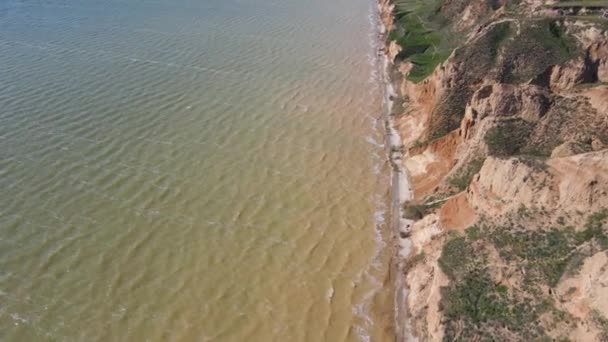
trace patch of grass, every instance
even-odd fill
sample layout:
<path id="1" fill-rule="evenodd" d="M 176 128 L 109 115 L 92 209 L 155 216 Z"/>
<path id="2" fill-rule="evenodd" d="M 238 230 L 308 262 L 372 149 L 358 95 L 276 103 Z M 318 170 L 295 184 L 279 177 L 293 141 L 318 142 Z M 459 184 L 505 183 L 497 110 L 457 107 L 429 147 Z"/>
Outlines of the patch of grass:
<path id="1" fill-rule="evenodd" d="M 573 232 L 571 231 L 552 229 L 548 231 L 528 231 L 514 232 L 510 229 L 506 228 L 499 228 L 494 231 L 492 239 L 500 254 L 506 260 L 513 260 L 523 265 L 526 270 L 526 278 L 528 281 L 541 282 L 553 287 L 557 284 L 567 267 L 572 256 L 572 252 L 575 248 L 572 237 Z"/>
<path id="2" fill-rule="evenodd" d="M 484 138 L 489 150 L 489 154 L 495 156 L 500 156 L 504 157 L 519 154 L 527 144 L 530 137 L 533 131 L 534 125 L 523 120 L 518 119 L 516 120 L 512 120 L 500 122 L 498 125 L 490 129 L 486 134 Z"/>
<path id="3" fill-rule="evenodd" d="M 413 143 L 412 148 L 416 149 L 421 148 L 423 148 L 429 145 L 431 141 L 418 139 Z"/>
<path id="4" fill-rule="evenodd" d="M 575 237 L 577 244 L 581 244 L 587 241 L 595 240 L 603 251 L 608 249 L 608 235 L 606 232 L 605 225 L 608 218 L 608 208 L 600 211 L 589 216 L 584 230 L 576 233 Z"/>
<path id="5" fill-rule="evenodd" d="M 420 0 L 395 0 L 395 29 L 390 32 L 388 37 L 389 41 L 394 41 L 402 47 L 402 51 L 395 57 L 399 60 L 412 62 L 413 67 L 408 76 L 408 80 L 417 83 L 421 82 L 433 72 L 437 66 L 447 59 L 456 44 L 454 37 L 447 31 L 441 29 L 441 25 L 435 20 L 433 14 L 443 1 L 437 0 L 426 1 Z"/>
<path id="6" fill-rule="evenodd" d="M 444 313 L 447 318 L 465 318 L 476 324 L 490 320 L 508 321 L 511 316 L 508 300 L 505 295 L 504 291 L 500 291 L 497 285 L 493 282 L 488 273 L 481 270 L 475 270 L 466 274 L 461 283 L 451 287 L 447 287 L 442 295 L 447 300 L 444 300 Z"/>
<path id="7" fill-rule="evenodd" d="M 501 73 L 500 77 L 502 82 L 515 84 L 529 81 L 546 72 L 550 66 L 560 64 L 573 57 L 579 49 L 575 38 L 566 33 L 561 21 L 550 19 L 526 22 L 522 25 L 521 33 L 506 45 L 503 57 L 504 61 L 501 67 Z M 530 58 L 530 56 L 542 56 L 542 58 Z"/>
<path id="8" fill-rule="evenodd" d="M 489 31 L 487 36 L 488 42 L 490 48 L 489 52 L 494 61 L 495 61 L 498 54 L 498 51 L 500 47 L 512 34 L 510 25 L 498 24 L 495 28 Z"/>
<path id="9" fill-rule="evenodd" d="M 458 340 L 470 340 L 477 339 L 482 336 L 490 340 L 500 339 L 496 334 L 496 328 L 501 327 L 522 336 L 531 338 L 543 336 L 543 332 L 537 330 L 533 323 L 547 308 L 525 299 L 521 296 L 512 295 L 506 286 L 494 282 L 488 270 L 489 265 L 484 254 L 477 247 L 477 239 L 471 239 L 472 235 L 479 233 L 469 229 L 466 236 L 453 236 L 444 246 L 438 264 L 450 280 L 449 285 L 441 289 L 442 298 L 440 304 L 445 319 L 445 340 L 452 341 L 458 336 Z"/>
<path id="10" fill-rule="evenodd" d="M 486 158 L 478 158 L 473 160 L 458 174 L 452 177 L 448 181 L 449 183 L 458 189 L 458 191 L 464 191 L 468 186 L 473 178 L 481 169 Z"/>
<path id="11" fill-rule="evenodd" d="M 453 60 L 455 64 L 459 66 L 459 71 L 449 92 L 439 99 L 436 107 L 430 118 L 429 139 L 439 138 L 458 128 L 463 118 L 466 106 L 475 91 L 475 87 L 485 78 L 491 78 L 503 83 L 512 83 L 517 84 L 534 80 L 536 84 L 548 81 L 546 73 L 550 66 L 563 63 L 579 54 L 581 49 L 577 44 L 576 39 L 565 31 L 561 22 L 554 20 L 523 20 L 520 28 L 516 29 L 515 24 L 508 22 L 504 22 L 492 25 L 483 36 L 455 50 Z M 544 155 L 548 153 L 545 149 L 535 151 L 532 147 L 529 152 Z M 539 58 L 530 58 L 530 56 L 539 56 Z"/>
<path id="12" fill-rule="evenodd" d="M 481 229 L 477 224 L 466 229 L 466 231 L 465 231 L 467 239 L 471 241 L 475 241 L 480 239 L 484 236 Z"/>
<path id="13" fill-rule="evenodd" d="M 492 241 L 502 257 L 506 260 L 512 260 L 523 266 L 526 271 L 526 280 L 530 282 L 540 282 L 552 287 L 556 286 L 562 276 L 568 268 L 577 268 L 576 265 L 581 265 L 585 256 L 580 254 L 577 250 L 586 243 L 595 243 L 602 250 L 608 250 L 608 236 L 606 232 L 606 221 L 608 217 L 608 210 L 604 210 L 590 216 L 583 230 L 576 232 L 570 227 L 531 231 L 523 230 L 515 230 L 510 227 L 501 227 L 492 229 Z"/>
<path id="14" fill-rule="evenodd" d="M 438 139 L 459 128 L 467 105 L 476 89 L 476 85 L 484 78 L 492 74 L 496 66 L 496 62 L 499 51 L 511 35 L 513 30 L 510 22 L 502 22 L 491 27 L 486 34 L 473 42 L 454 50 L 454 63 L 459 66 L 460 70 L 454 80 L 454 84 L 448 92 L 439 101 L 431 117 L 429 131 L 429 139 Z"/>
<path id="15" fill-rule="evenodd" d="M 462 280 L 466 275 L 469 272 L 476 267 L 475 262 L 476 257 L 474 248 L 470 241 L 464 236 L 455 236 L 445 243 L 441 256 L 437 262 L 445 274 L 451 279 L 458 281 Z"/>
<path id="16" fill-rule="evenodd" d="M 593 247 L 597 250 L 606 250 L 601 241 L 606 237 L 608 214 L 607 208 L 590 216 L 582 231 L 576 232 L 570 227 L 528 230 L 520 225 L 498 226 L 482 223 L 468 228 L 463 236 L 453 232 L 444 244 L 438 264 L 450 280 L 448 286 L 442 288 L 440 305 L 444 318 L 446 341 L 467 341 L 472 340 L 487 341 L 519 340 L 528 341 L 549 341 L 544 329 L 551 330 L 557 326 L 573 324 L 573 318 L 556 307 L 553 298 L 542 289 L 544 285 L 555 287 L 567 268 L 590 255 L 582 252 L 583 247 Z M 522 286 L 514 286 L 497 283 L 494 278 L 493 265 L 489 261 L 489 250 L 496 250 L 502 263 L 511 270 L 516 270 L 523 281 Z M 601 327 L 608 327 L 608 320 L 599 317 L 596 324 Z"/>
<path id="17" fill-rule="evenodd" d="M 599 311 L 595 310 L 592 313 L 593 322 L 594 322 L 596 326 L 600 328 L 601 332 L 599 337 L 598 335 L 598 337 L 600 341 L 608 341 L 608 319 L 602 315 Z"/>
<path id="18" fill-rule="evenodd" d="M 415 83 L 419 83 L 426 79 L 429 75 L 433 73 L 437 66 L 446 60 L 449 56 L 451 52 L 449 51 L 425 51 L 424 53 L 412 56 L 409 60 L 413 63 L 413 67 L 408 76 L 408 80 L 409 80 Z"/>
<path id="19" fill-rule="evenodd" d="M 418 264 L 422 262 L 426 259 L 426 255 L 424 251 L 422 251 L 416 255 L 408 258 L 405 263 L 404 267 L 404 271 L 407 272 Z"/>
<path id="20" fill-rule="evenodd" d="M 427 215 L 434 209 L 438 208 L 442 203 L 431 203 L 427 202 L 420 204 L 413 202 L 408 202 L 404 203 L 404 218 L 412 220 L 419 220 L 423 218 Z"/>
<path id="21" fill-rule="evenodd" d="M 426 210 L 424 206 L 418 205 L 405 205 L 404 210 L 404 218 L 411 220 L 419 220 L 423 218 L 426 214 Z"/>
<path id="22" fill-rule="evenodd" d="M 518 208 L 517 212 L 521 219 L 522 218 L 529 218 L 531 213 L 527 207 L 522 203 Z"/>

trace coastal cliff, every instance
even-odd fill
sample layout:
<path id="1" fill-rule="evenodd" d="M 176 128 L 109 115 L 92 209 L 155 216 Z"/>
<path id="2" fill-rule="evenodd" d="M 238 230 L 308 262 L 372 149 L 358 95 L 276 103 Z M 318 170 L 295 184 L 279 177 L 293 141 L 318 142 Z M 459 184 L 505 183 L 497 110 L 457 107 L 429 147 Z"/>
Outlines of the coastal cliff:
<path id="1" fill-rule="evenodd" d="M 378 0 L 386 41 L 387 72 L 393 91 L 388 121 L 399 136 L 397 167 L 404 170 L 411 187 L 411 198 L 401 204 L 400 219 L 405 223 L 399 239 L 401 261 L 399 267 L 407 294 L 396 307 L 404 307 L 409 339 L 422 341 L 491 340 L 507 341 L 560 340 L 585 341 L 608 340 L 608 142 L 608 25 L 607 14 L 608 2 L 472 0 Z"/>

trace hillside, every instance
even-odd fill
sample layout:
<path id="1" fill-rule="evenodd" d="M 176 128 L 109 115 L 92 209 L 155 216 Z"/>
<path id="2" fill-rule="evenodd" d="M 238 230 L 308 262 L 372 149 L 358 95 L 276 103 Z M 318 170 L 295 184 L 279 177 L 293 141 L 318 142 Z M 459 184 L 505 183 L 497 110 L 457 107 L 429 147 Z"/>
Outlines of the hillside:
<path id="1" fill-rule="evenodd" d="M 391 116 L 406 151 L 403 161 L 413 188 L 414 200 L 404 204 L 406 218 L 414 221 L 400 237 L 411 242 L 412 252 L 401 264 L 409 291 L 406 305 L 413 333 L 420 341 L 473 341 L 480 340 L 523 341 L 543 340 L 608 341 L 608 139 L 608 2 L 602 1 L 410 0 L 380 0 L 380 11 L 386 31 L 386 52 L 391 64 L 391 79 L 398 93 Z"/>

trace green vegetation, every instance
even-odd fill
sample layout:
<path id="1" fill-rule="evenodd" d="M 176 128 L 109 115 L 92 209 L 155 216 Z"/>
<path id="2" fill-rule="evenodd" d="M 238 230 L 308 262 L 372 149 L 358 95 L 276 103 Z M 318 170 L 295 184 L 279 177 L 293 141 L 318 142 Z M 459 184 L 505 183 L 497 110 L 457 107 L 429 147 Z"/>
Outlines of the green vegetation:
<path id="1" fill-rule="evenodd" d="M 409 202 L 405 204 L 404 205 L 404 218 L 412 220 L 419 220 L 421 219 L 429 213 L 432 208 L 432 207 L 428 206 L 424 204 L 417 204 Z"/>
<path id="2" fill-rule="evenodd" d="M 492 235 L 490 239 L 504 260 L 515 262 L 526 270 L 524 280 L 530 283 L 543 283 L 553 288 L 573 263 L 576 264 L 585 257 L 579 254 L 582 245 L 591 243 L 601 250 L 608 250 L 608 238 L 606 222 L 608 215 L 608 209 L 590 216 L 583 230 L 576 232 L 570 227 L 554 227 L 542 230 L 531 231 L 523 229 L 513 229 L 513 227 L 484 227 L 485 231 Z"/>
<path id="3" fill-rule="evenodd" d="M 436 0 L 432 1 L 414 0 L 395 0 L 395 29 L 388 34 L 389 41 L 395 41 L 402 47 L 402 51 L 397 55 L 397 59 L 413 63 L 413 68 L 408 76 L 409 80 L 416 83 L 420 82 L 430 75 L 440 63 L 447 59 L 454 47 L 454 37 L 446 30 L 442 30 L 440 23 L 433 20 L 440 2 Z"/>
<path id="4" fill-rule="evenodd" d="M 483 77 L 488 77 L 496 67 L 497 57 L 502 46 L 506 44 L 513 31 L 510 22 L 503 22 L 491 26 L 486 34 L 473 42 L 455 50 L 454 55 L 454 63 L 460 66 L 460 70 L 451 89 L 439 101 L 431 118 L 429 139 L 438 139 L 458 128 L 464 115 L 466 106 L 475 91 L 475 85 L 482 81 Z"/>
<path id="5" fill-rule="evenodd" d="M 425 51 L 424 53 L 411 56 L 410 60 L 414 65 L 408 76 L 409 80 L 415 83 L 419 83 L 425 79 L 431 74 L 432 74 L 436 67 L 444 61 L 449 57 L 450 51 Z"/>
<path id="6" fill-rule="evenodd" d="M 515 84 L 529 81 L 538 77 L 546 72 L 551 65 L 560 64 L 573 57 L 579 50 L 575 38 L 567 34 L 564 29 L 561 21 L 549 19 L 538 21 L 534 21 L 526 22 L 522 27 L 520 34 L 506 45 L 503 55 L 504 61 L 500 71 L 501 73 L 500 77 L 502 82 Z M 542 58 L 530 58 L 530 56 L 542 56 Z"/>
<path id="7" fill-rule="evenodd" d="M 608 249 L 608 208 L 590 216 L 584 228 L 577 232 L 571 227 L 554 227 L 536 230 L 528 230 L 520 225 L 496 226 L 485 223 L 468 228 L 465 235 L 452 234 L 444 245 L 438 264 L 451 281 L 447 287 L 442 288 L 441 308 L 446 319 L 445 340 L 514 340 L 542 340 L 547 338 L 543 325 L 539 323 L 540 315 L 551 320 L 550 324 L 571 324 L 568 315 L 555 307 L 552 297 L 544 292 L 542 286 L 555 287 L 564 273 L 577 271 L 584 259 L 593 253 Z M 489 262 L 490 250 L 496 250 L 504 266 L 517 272 L 523 286 L 509 287 L 494 280 L 496 261 Z M 608 321 L 600 317 L 597 321 L 608 327 Z"/>
<path id="8" fill-rule="evenodd" d="M 578 232 L 575 236 L 576 241 L 579 245 L 587 241 L 594 240 L 598 243 L 602 250 L 608 250 L 608 236 L 606 233 L 604 226 L 608 217 L 608 208 L 599 212 L 593 214 L 589 217 L 584 231 Z"/>
<path id="9" fill-rule="evenodd" d="M 454 78 L 454 83 L 449 92 L 439 99 L 436 107 L 431 117 L 428 139 L 437 139 L 458 128 L 464 115 L 465 109 L 475 90 L 475 86 L 484 78 L 491 77 L 502 83 L 512 83 L 516 84 L 532 81 L 536 84 L 546 84 L 548 78 L 547 71 L 551 65 L 560 64 L 576 56 L 580 51 L 575 38 L 565 33 L 562 22 L 554 20 L 529 20 L 521 21 L 517 30 L 514 23 L 508 22 L 503 22 L 489 26 L 486 33 L 465 46 L 457 48 L 454 53 L 454 64 L 459 65 L 459 72 Z M 542 56 L 542 58 L 530 58 L 530 56 Z M 540 152 L 546 155 L 546 150 Z"/>
<path id="10" fill-rule="evenodd" d="M 486 253 L 477 239 L 472 239 L 470 235 L 467 231 L 467 236 L 454 236 L 445 244 L 438 264 L 450 279 L 450 284 L 442 289 L 442 298 L 440 302 L 446 322 L 446 327 L 444 340 L 448 341 L 461 340 L 465 341 L 477 339 L 486 340 L 501 340 L 499 330 L 507 329 L 510 334 L 516 334 L 528 339 L 544 336 L 543 331 L 533 324 L 543 312 L 547 310 L 545 306 L 525 299 L 523 295 L 516 293 L 511 293 L 507 287 L 494 281 L 489 271 L 489 266 Z"/>
<path id="11" fill-rule="evenodd" d="M 599 328 L 600 326 L 601 332 L 599 338 L 600 341 L 608 341 L 608 319 L 605 318 L 599 311 L 595 310 L 592 313 L 594 322 Z"/>
<path id="12" fill-rule="evenodd" d="M 404 272 L 408 273 L 407 272 L 414 267 L 419 263 L 424 261 L 426 259 L 426 255 L 424 251 L 422 251 L 416 255 L 408 258 L 404 266 Z"/>
<path id="13" fill-rule="evenodd" d="M 421 205 L 414 205 L 406 204 L 404 208 L 404 218 L 412 220 L 419 220 L 423 218 L 427 213 L 425 207 Z"/>
<path id="14" fill-rule="evenodd" d="M 412 146 L 413 149 L 426 148 L 430 143 L 431 142 L 427 140 L 423 140 L 419 139 L 415 141 Z"/>
<path id="15" fill-rule="evenodd" d="M 512 156 L 521 153 L 523 149 L 527 144 L 533 131 L 534 125 L 523 120 L 518 119 L 499 122 L 498 125 L 490 129 L 486 134 L 484 138 L 489 150 L 489 154 L 495 156 Z"/>
<path id="16" fill-rule="evenodd" d="M 488 51 L 494 62 L 498 54 L 499 47 L 511 36 L 511 25 L 502 23 L 502 24 L 495 25 L 495 28 L 489 31 L 487 35 L 487 43 L 489 47 Z"/>
<path id="17" fill-rule="evenodd" d="M 534 305 L 522 297 L 509 295 L 507 287 L 493 282 L 488 272 L 483 270 L 476 270 L 467 274 L 463 280 L 453 286 L 449 286 L 443 289 L 442 293 L 444 309 L 444 314 L 447 319 L 445 340 L 453 341 L 459 327 L 452 322 L 461 321 L 465 328 L 461 333 L 461 340 L 468 341 L 481 337 L 487 340 L 496 340 L 498 333 L 495 329 L 506 329 L 528 340 L 544 336 L 544 332 L 533 324 L 546 309 L 540 305 Z"/>
<path id="18" fill-rule="evenodd" d="M 458 191 L 462 191 L 466 189 L 475 175 L 480 171 L 486 158 L 478 158 L 473 160 L 459 173 L 448 180 L 449 183 L 458 189 Z"/>
<path id="19" fill-rule="evenodd" d="M 526 272 L 526 280 L 542 282 L 550 286 L 555 286 L 565 271 L 571 257 L 571 253 L 575 247 L 571 238 L 572 234 L 572 230 L 559 230 L 554 228 L 547 231 L 527 231 L 515 232 L 508 228 L 502 228 L 495 229 L 492 241 L 503 258 L 508 261 L 513 260 L 522 264 Z"/>
<path id="20" fill-rule="evenodd" d="M 429 197 L 425 202 L 421 204 L 411 201 L 404 203 L 404 218 L 414 220 L 419 220 L 421 219 L 435 209 L 439 208 L 443 203 L 445 201 L 435 199 L 434 197 Z"/>
<path id="21" fill-rule="evenodd" d="M 453 53 L 453 63 L 458 67 L 449 91 L 437 100 L 437 104 L 430 118 L 427 140 L 434 140 L 442 137 L 458 128 L 463 117 L 466 106 L 480 82 L 485 78 L 492 78 L 499 82 L 517 84 L 532 81 L 536 84 L 547 83 L 549 66 L 560 64 L 576 56 L 581 50 L 575 38 L 567 34 L 562 20 L 549 19 L 535 20 L 520 18 L 516 21 L 506 21 L 489 23 L 493 11 L 501 7 L 501 2 L 488 0 L 484 7 L 476 8 L 475 25 L 469 27 L 484 27 L 483 34 L 465 45 L 461 45 L 467 34 L 467 29 L 454 25 L 471 1 L 463 0 L 443 1 L 437 0 L 394 0 L 395 8 L 395 23 L 393 31 L 389 35 L 389 40 L 397 42 L 402 48 L 396 59 L 411 62 L 413 66 L 407 77 L 411 81 L 416 83 L 424 80 L 444 61 Z M 531 149 L 526 153 L 547 155 L 547 150 L 535 151 Z M 542 58 L 530 58 L 530 56 L 542 56 Z"/>

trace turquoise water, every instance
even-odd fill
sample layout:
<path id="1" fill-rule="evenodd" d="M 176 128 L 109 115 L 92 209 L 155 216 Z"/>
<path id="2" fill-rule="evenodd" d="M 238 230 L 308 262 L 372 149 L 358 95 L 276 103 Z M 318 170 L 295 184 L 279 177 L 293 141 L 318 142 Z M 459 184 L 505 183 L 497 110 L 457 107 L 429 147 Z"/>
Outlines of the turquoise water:
<path id="1" fill-rule="evenodd" d="M 373 1 L 218 0 L 6 1 L 0 3 L 0 308 L 0 340 L 13 341 L 390 341 L 392 313 L 391 288 L 385 285 L 389 255 L 384 221 L 388 183 L 380 124 L 376 119 L 381 111 L 380 87 L 375 77 L 372 13 Z"/>

